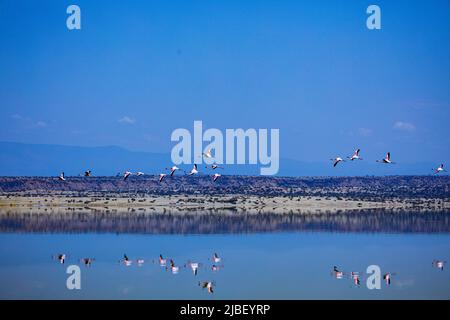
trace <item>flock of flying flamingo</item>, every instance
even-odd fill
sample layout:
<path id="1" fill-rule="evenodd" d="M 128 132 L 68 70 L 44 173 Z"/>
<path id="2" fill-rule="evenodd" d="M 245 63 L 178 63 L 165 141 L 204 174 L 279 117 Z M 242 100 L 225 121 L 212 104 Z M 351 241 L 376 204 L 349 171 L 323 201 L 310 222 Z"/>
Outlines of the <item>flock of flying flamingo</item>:
<path id="1" fill-rule="evenodd" d="M 173 259 L 171 257 L 170 259 L 164 258 L 161 253 L 156 261 L 156 259 L 151 260 L 151 263 L 157 264 L 162 268 L 167 271 L 169 271 L 173 274 L 178 274 L 180 271 L 180 267 L 176 265 Z M 119 260 L 118 263 L 127 267 L 131 266 L 134 264 L 140 267 L 144 265 L 146 259 L 138 258 L 134 260 L 129 258 L 127 254 L 124 254 L 122 259 Z M 215 252 L 208 260 L 210 261 L 211 265 L 210 269 L 214 272 L 216 272 L 223 268 L 222 258 Z M 182 266 L 187 269 L 191 269 L 194 276 L 198 276 L 199 269 L 204 269 L 204 264 L 197 262 L 193 262 L 189 260 Z M 199 281 L 198 284 L 202 289 L 207 289 L 208 293 L 214 293 L 215 282 L 207 280 L 208 281 Z M 64 264 L 69 257 L 64 253 L 60 253 L 51 257 L 56 260 L 61 264 Z M 87 267 L 91 267 L 95 259 L 93 258 L 83 258 L 78 261 L 83 264 Z"/>
<path id="2" fill-rule="evenodd" d="M 162 182 L 165 178 L 167 176 L 171 177 L 174 176 L 175 172 L 181 170 L 180 168 L 175 165 L 169 168 L 165 168 L 169 173 L 159 173 L 159 182 Z M 140 171 L 134 173 L 130 171 L 125 171 L 123 174 L 123 180 L 126 181 L 129 177 L 133 175 L 140 176 L 144 175 L 144 173 Z M 199 174 L 198 165 L 194 164 L 192 169 L 189 172 L 183 171 L 186 175 L 191 176 Z M 216 164 L 212 164 L 211 166 L 207 166 L 204 168 L 210 168 L 213 170 L 219 169 L 223 169 L 225 168 Z M 212 176 L 212 182 L 216 182 L 222 175 L 218 173 L 214 173 Z M 60 176 L 57 178 L 61 181 L 66 181 L 66 177 L 64 172 L 61 172 Z M 212 158 L 211 149 L 207 151 L 209 152 L 202 154 L 207 158 Z M 84 172 L 84 177 L 90 177 L 92 173 L 90 169 Z"/>
<path id="3" fill-rule="evenodd" d="M 391 160 L 391 156 L 390 152 L 387 152 L 386 156 L 382 159 L 380 160 L 376 160 L 376 162 L 384 164 L 393 164 L 397 163 Z M 359 160 L 363 160 L 363 158 L 361 158 L 359 154 L 361 150 L 359 147 L 353 154 L 352 156 L 348 156 L 347 159 L 349 159 L 349 161 Z M 341 162 L 345 162 L 346 160 L 339 156 L 331 159 L 329 159 L 333 161 L 333 166 L 335 167 Z M 441 164 L 438 168 L 432 169 L 434 172 L 436 174 L 447 171 L 444 168 L 444 164 Z"/>
<path id="4" fill-rule="evenodd" d="M 162 182 L 166 176 L 174 176 L 175 172 L 181 170 L 180 168 L 174 165 L 169 168 L 165 168 L 169 173 L 159 173 L 159 182 Z M 386 155 L 382 160 L 376 160 L 376 162 L 384 164 L 397 164 L 391 160 L 391 155 L 388 151 Z M 140 171 L 135 173 L 128 171 L 123 172 L 123 181 L 127 180 L 131 175 L 141 176 L 145 174 Z M 359 160 L 363 160 L 359 154 L 361 150 L 359 147 L 353 154 L 352 156 L 348 156 L 349 161 Z M 199 174 L 198 165 L 194 164 L 192 169 L 188 172 L 183 170 L 186 175 L 191 176 Z M 341 162 L 347 162 L 342 157 L 338 156 L 329 160 L 333 161 L 333 167 L 335 167 Z M 442 172 L 447 172 L 444 168 L 444 164 L 442 164 L 438 167 L 433 169 L 434 174 L 438 174 Z M 211 166 L 207 166 L 204 168 L 210 168 L 213 170 L 219 169 L 223 169 L 225 168 L 216 164 L 212 164 Z M 222 175 L 218 173 L 214 173 L 212 177 L 213 182 L 216 182 Z M 210 148 L 206 153 L 202 154 L 206 158 L 213 158 L 212 153 Z M 65 181 L 66 179 L 64 172 L 62 172 L 58 178 L 61 181 Z M 91 176 L 91 170 L 87 170 L 84 174 L 85 178 Z"/>

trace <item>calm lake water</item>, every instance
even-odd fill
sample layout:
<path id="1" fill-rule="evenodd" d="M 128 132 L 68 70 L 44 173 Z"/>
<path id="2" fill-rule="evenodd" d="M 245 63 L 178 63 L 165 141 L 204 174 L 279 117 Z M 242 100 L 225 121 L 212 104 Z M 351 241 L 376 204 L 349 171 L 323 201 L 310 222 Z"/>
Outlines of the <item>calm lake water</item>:
<path id="1" fill-rule="evenodd" d="M 99 215 L 88 214 L 61 221 L 61 217 L 53 219 L 46 215 L 3 215 L 0 219 L 0 299 L 268 299 L 450 299 L 450 270 L 446 264 L 442 271 L 431 263 L 436 260 L 450 261 L 450 213 L 422 214 L 363 213 L 330 217 L 326 215 L 289 221 L 279 216 L 246 217 L 229 215 L 216 217 L 191 215 L 174 217 L 168 220 L 157 215 L 137 217 L 131 216 L 128 222 L 125 216 L 95 219 Z M 381 280 L 381 290 L 369 290 L 366 285 L 366 268 L 370 265 L 379 265 L 382 274 L 391 273 L 391 284 Z M 67 290 L 66 285 L 66 268 L 73 264 L 81 266 L 81 290 Z M 159 253 L 168 259 L 172 258 L 179 269 L 177 275 L 158 264 Z M 214 293 L 201 288 L 197 283 L 212 280 Z M 183 266 L 189 261 L 201 263 L 196 276 L 189 266 Z M 351 278 L 350 271 L 358 271 L 361 281 L 358 287 Z M 52 256 L 64 252 L 68 257 L 63 265 Z M 343 279 L 337 279 L 332 271 L 334 265 L 344 272 Z M 119 262 L 125 252 L 133 263 L 129 266 Z M 96 259 L 89 268 L 79 260 L 87 257 Z M 214 263 L 211 258 L 216 251 L 222 261 Z M 137 258 L 145 260 L 140 267 L 136 262 Z M 219 270 L 212 270 L 212 264 L 219 266 Z"/>

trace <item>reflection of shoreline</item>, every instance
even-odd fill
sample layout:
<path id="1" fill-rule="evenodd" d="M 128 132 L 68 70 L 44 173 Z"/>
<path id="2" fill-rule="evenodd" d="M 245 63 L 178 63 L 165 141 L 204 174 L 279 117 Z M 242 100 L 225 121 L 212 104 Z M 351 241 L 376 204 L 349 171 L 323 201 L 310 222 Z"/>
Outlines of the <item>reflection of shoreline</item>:
<path id="1" fill-rule="evenodd" d="M 69 211 L 61 209 L 46 213 L 19 212 L 13 209 L 9 210 L 3 209 L 0 215 L 0 232 L 51 233 L 133 233 L 160 234 L 208 234 L 307 231 L 350 232 L 420 233 L 450 233 L 450 212 L 422 212 L 382 211 L 378 210 L 368 211 L 350 211 L 343 213 L 291 214 L 246 214 L 229 212 L 217 213 L 152 213 L 148 214 L 139 212 L 121 213 L 113 211 L 93 210 Z"/>

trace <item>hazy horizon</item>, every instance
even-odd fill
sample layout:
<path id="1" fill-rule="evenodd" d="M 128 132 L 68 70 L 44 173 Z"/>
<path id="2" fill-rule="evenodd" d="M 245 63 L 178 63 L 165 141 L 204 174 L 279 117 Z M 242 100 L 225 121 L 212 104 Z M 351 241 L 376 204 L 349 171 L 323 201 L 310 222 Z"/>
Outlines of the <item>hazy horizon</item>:
<path id="1" fill-rule="evenodd" d="M 149 174 L 157 174 L 167 171 L 167 167 L 171 165 L 170 153 L 156 153 L 141 151 L 133 151 L 123 147 L 111 145 L 92 147 L 45 144 L 34 144 L 0 141 L 0 147 L 3 151 L 0 155 L 0 176 L 57 176 L 63 170 L 67 176 L 78 176 L 86 170 L 92 170 L 94 176 L 109 176 L 129 170 L 134 172 L 139 171 Z M 361 161 L 347 161 L 333 168 L 333 162 L 329 160 L 315 161 L 304 161 L 280 157 L 280 171 L 276 176 L 298 177 L 315 176 L 381 176 L 404 175 L 433 175 L 432 169 L 440 164 L 429 161 L 397 163 L 393 165 L 386 165 L 374 162 L 376 159 L 365 159 Z M 250 165 L 225 165 L 221 173 L 227 175 L 259 175 L 259 165 Z M 207 170 L 203 165 L 198 166 L 201 174 L 211 174 L 211 169 Z M 185 170 L 190 170 L 192 165 L 178 165 Z M 448 175 L 445 172 L 438 175 Z"/>

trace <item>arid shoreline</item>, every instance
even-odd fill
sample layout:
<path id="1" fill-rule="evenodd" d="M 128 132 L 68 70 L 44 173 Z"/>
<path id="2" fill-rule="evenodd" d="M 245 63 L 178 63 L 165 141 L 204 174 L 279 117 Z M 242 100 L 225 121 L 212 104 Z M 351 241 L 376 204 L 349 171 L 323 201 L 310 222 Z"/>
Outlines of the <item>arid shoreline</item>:
<path id="1" fill-rule="evenodd" d="M 246 213 L 250 214 L 255 213 L 297 213 L 301 214 L 308 213 L 339 212 L 361 210 L 381 210 L 404 211 L 408 210 L 419 211 L 450 211 L 450 201 L 446 199 L 425 199 L 421 198 L 405 199 L 383 199 L 383 201 L 362 201 L 349 198 L 333 197 L 301 196 L 297 197 L 279 196 L 268 196 L 264 197 L 251 195 L 240 196 L 236 195 L 219 195 L 215 196 L 203 195 L 148 195 L 144 197 L 113 197 L 109 196 L 73 197 L 66 195 L 32 196 L 0 195 L 0 214 L 6 210 L 14 209 L 20 211 L 31 209 L 36 212 L 50 212 L 54 209 L 62 208 L 104 210 L 113 210 L 121 212 L 127 212 L 131 209 L 146 212 L 162 212 L 179 213 L 196 211 L 209 212 L 229 211 Z"/>
<path id="2" fill-rule="evenodd" d="M 4 208 L 19 210 L 28 210 L 48 212 L 59 208 L 104 210 L 128 211 L 181 213 L 186 212 L 219 212 L 224 211 L 250 213 L 312 213 L 363 210 L 424 211 L 450 211 L 450 176 L 398 176 L 376 177 L 276 177 L 224 176 L 216 184 L 207 176 L 190 177 L 185 175 L 170 177 L 160 183 L 157 176 L 134 177 L 125 181 L 119 177 L 68 177 L 66 182 L 53 177 L 0 177 L 0 215 Z"/>

